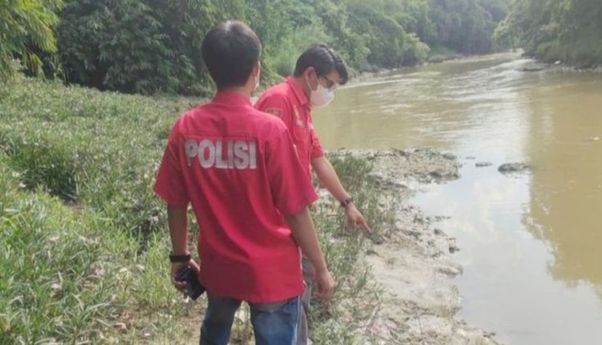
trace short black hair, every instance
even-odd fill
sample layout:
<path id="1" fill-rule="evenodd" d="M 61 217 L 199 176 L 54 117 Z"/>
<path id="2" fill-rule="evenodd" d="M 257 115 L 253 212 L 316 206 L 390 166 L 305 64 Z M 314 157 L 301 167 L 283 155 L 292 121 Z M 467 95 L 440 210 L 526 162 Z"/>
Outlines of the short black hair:
<path id="1" fill-rule="evenodd" d="M 312 67 L 314 68 L 319 76 L 324 76 L 330 73 L 334 70 L 336 70 L 341 79 L 340 85 L 347 83 L 349 75 L 345 63 L 336 53 L 333 49 L 324 44 L 318 44 L 309 48 L 301 54 L 297 61 L 294 73 L 295 78 L 301 76 L 307 68 Z"/>
<path id="2" fill-rule="evenodd" d="M 209 31 L 205 37 L 202 44 L 202 57 L 207 68 L 218 89 L 222 89 L 244 85 L 247 81 L 254 67 L 260 59 L 262 47 L 261 43 L 258 37 L 252 29 L 244 23 L 239 21 L 226 21 L 218 24 Z"/>

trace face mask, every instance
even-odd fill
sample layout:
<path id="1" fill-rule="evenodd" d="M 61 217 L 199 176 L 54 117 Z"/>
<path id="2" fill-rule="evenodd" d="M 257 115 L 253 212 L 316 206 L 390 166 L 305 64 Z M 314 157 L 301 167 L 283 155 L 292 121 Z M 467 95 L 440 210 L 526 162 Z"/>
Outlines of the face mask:
<path id="1" fill-rule="evenodd" d="M 312 106 L 317 108 L 321 107 L 325 107 L 333 101 L 335 97 L 335 93 L 333 89 L 328 89 L 323 86 L 318 82 L 318 86 L 316 90 L 311 90 L 311 85 L 310 88 L 311 92 L 310 99 Z M 308 85 L 309 87 L 309 82 Z"/>

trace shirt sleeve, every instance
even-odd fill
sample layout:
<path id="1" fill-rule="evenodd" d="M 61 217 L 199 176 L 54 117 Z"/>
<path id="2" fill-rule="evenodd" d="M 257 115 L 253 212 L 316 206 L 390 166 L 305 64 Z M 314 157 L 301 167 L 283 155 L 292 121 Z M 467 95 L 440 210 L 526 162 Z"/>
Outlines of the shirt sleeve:
<path id="1" fill-rule="evenodd" d="M 260 98 L 255 105 L 255 108 L 261 111 L 278 117 L 282 119 L 288 129 L 292 128 L 293 115 L 291 107 L 289 103 L 284 95 L 276 94 L 270 95 L 265 95 Z"/>
<path id="2" fill-rule="evenodd" d="M 300 163 L 291 137 L 289 131 L 283 130 L 277 138 L 268 142 L 267 170 L 273 197 L 276 207 L 284 214 L 288 215 L 295 214 L 318 199 L 318 197 L 310 181 L 304 173 Z"/>
<path id="3" fill-rule="evenodd" d="M 312 124 L 310 136 L 311 138 L 311 159 L 323 157 L 324 155 L 324 151 L 319 138 L 316 131 Z"/>
<path id="4" fill-rule="evenodd" d="M 168 205 L 177 206 L 187 206 L 189 202 L 189 197 L 186 189 L 179 157 L 179 152 L 178 141 L 174 132 L 173 128 L 159 168 L 157 178 L 154 189 L 155 193 L 165 201 Z"/>

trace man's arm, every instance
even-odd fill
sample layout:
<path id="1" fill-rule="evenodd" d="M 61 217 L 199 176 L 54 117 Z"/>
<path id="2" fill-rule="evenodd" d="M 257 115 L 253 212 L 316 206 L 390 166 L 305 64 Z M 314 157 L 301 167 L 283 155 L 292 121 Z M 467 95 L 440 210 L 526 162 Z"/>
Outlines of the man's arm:
<path id="1" fill-rule="evenodd" d="M 168 205 L 168 221 L 169 227 L 172 246 L 173 249 L 172 254 L 179 255 L 189 254 L 188 245 L 188 240 L 187 207 Z"/>
<path id="2" fill-rule="evenodd" d="M 330 299 L 334 293 L 335 281 L 328 269 L 324 256 L 319 244 L 314 224 L 307 207 L 304 207 L 303 210 L 293 215 L 288 215 L 286 218 L 292 231 L 294 237 L 303 252 L 314 266 L 315 270 L 315 278 L 318 285 L 317 297 L 326 300 Z"/>
<path id="3" fill-rule="evenodd" d="M 168 205 L 168 221 L 172 246 L 172 255 L 189 255 L 190 253 L 188 247 L 188 229 L 187 206 L 178 206 Z M 176 281 L 174 277 L 178 272 L 186 266 L 191 266 L 196 272 L 200 271 L 198 265 L 192 259 L 187 262 L 171 263 L 171 276 L 172 282 L 177 289 L 182 291 L 186 291 L 186 283 Z"/>
<path id="4" fill-rule="evenodd" d="M 327 190 L 332 194 L 334 198 L 341 202 L 351 197 L 344 188 L 334 168 L 325 156 L 322 156 L 312 159 L 312 168 L 316 173 L 320 181 Z M 355 226 L 360 225 L 365 231 L 370 231 L 369 226 L 362 214 L 357 209 L 353 203 L 351 203 L 345 206 L 346 215 L 349 223 Z"/>

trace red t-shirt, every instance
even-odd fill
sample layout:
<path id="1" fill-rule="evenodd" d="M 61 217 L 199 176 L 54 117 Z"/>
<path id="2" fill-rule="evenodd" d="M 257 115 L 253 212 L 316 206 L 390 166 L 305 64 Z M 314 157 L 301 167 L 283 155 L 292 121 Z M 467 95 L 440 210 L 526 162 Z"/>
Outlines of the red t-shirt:
<path id="1" fill-rule="evenodd" d="M 285 123 L 292 135 L 304 173 L 310 178 L 310 168 L 312 159 L 324 156 L 324 152 L 321 144 L 313 125 L 311 110 L 311 105 L 301 86 L 293 78 L 289 78 L 284 82 L 274 86 L 266 90 L 258 100 L 255 105 L 257 109 L 280 117 Z"/>
<path id="2" fill-rule="evenodd" d="M 207 290 L 213 294 L 257 303 L 276 302 L 300 295 L 303 290 L 299 248 L 283 215 L 297 213 L 317 199 L 317 195 L 303 174 L 290 134 L 282 121 L 253 108 L 248 98 L 235 92 L 219 92 L 211 102 L 191 110 L 180 117 L 172 128 L 165 153 L 159 169 L 155 190 L 160 197 L 172 206 L 185 206 L 191 203 L 200 226 L 199 253 L 201 260 L 201 279 Z"/>

